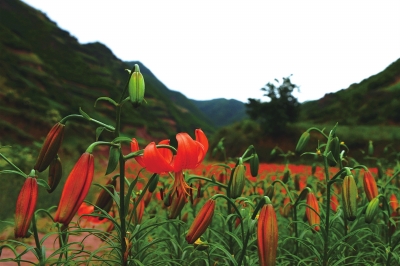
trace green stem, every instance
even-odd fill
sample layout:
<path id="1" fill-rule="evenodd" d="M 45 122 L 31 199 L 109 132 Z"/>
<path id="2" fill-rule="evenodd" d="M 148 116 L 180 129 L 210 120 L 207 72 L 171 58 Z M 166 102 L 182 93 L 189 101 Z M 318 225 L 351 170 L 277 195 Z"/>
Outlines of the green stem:
<path id="1" fill-rule="evenodd" d="M 60 121 L 61 124 L 65 124 L 68 120 L 77 118 L 80 119 L 88 120 L 100 126 L 102 126 L 111 131 L 114 131 L 115 129 L 115 128 L 102 122 L 92 118 L 85 118 L 84 116 L 76 114 L 72 114 L 65 117 Z"/>
<path id="2" fill-rule="evenodd" d="M 323 263 L 324 266 L 328 265 L 328 255 L 329 237 L 329 229 L 330 225 L 329 221 L 330 211 L 330 191 L 331 185 L 329 181 L 329 170 L 328 165 L 327 158 L 328 157 L 324 156 L 324 168 L 327 182 L 327 186 L 326 205 L 326 210 L 325 223 L 325 227 L 324 244 Z"/>
<path id="3" fill-rule="evenodd" d="M 120 151 L 121 153 L 119 157 L 120 171 L 120 179 L 119 177 L 120 183 L 120 207 L 119 211 L 121 224 L 121 231 L 120 235 L 121 247 L 121 260 L 122 264 L 120 265 L 127 265 L 127 263 L 123 258 L 126 251 L 126 244 L 125 240 L 126 236 L 126 223 L 125 202 L 124 198 L 125 190 L 125 182 L 124 184 L 125 176 L 125 163 L 121 150 Z"/>
<path id="4" fill-rule="evenodd" d="M 45 264 L 44 257 L 43 259 L 42 252 L 42 247 L 41 247 L 39 239 L 38 234 L 36 223 L 36 214 L 34 214 L 33 217 L 32 222 L 34 238 L 36 246 L 36 250 L 38 255 L 39 264 L 40 266 L 44 266 Z"/>
<path id="5" fill-rule="evenodd" d="M 7 159 L 9 158 L 5 157 L 2 153 L 0 153 L 0 157 L 1 157 L 9 164 L 18 171 L 24 176 L 27 177 L 27 175 L 19 168 L 9 160 Z"/>

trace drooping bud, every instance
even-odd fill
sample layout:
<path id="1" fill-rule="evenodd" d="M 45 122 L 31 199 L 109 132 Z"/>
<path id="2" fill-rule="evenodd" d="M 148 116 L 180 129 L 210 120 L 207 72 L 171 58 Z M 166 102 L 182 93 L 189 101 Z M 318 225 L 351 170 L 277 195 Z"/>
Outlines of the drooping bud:
<path id="1" fill-rule="evenodd" d="M 379 199 L 378 197 L 374 197 L 369 203 L 366 210 L 365 217 L 365 222 L 367 223 L 371 223 L 373 219 L 376 215 L 379 209 Z"/>
<path id="2" fill-rule="evenodd" d="M 271 200 L 273 198 L 274 194 L 274 187 L 275 186 L 272 185 L 268 186 L 264 193 L 264 196 L 268 196 Z"/>
<path id="3" fill-rule="evenodd" d="M 319 231 L 320 230 L 319 223 L 320 225 L 319 207 L 318 202 L 313 192 L 309 192 L 307 195 L 306 204 L 312 208 L 313 209 L 311 209 L 307 207 L 306 210 L 306 215 L 308 222 L 310 226 L 313 226 L 315 231 Z"/>
<path id="4" fill-rule="evenodd" d="M 259 216 L 258 221 L 257 236 L 257 240 L 259 259 L 260 265 L 264 265 L 273 266 L 276 264 L 276 258 L 278 243 L 278 226 L 276 214 L 274 208 L 272 204 L 267 204 L 262 207 Z"/>
<path id="5" fill-rule="evenodd" d="M 372 175 L 370 171 L 365 171 L 363 180 L 364 190 L 366 194 L 368 201 L 370 201 L 378 195 L 378 190 L 377 185 L 375 179 Z"/>
<path id="6" fill-rule="evenodd" d="M 141 105 L 144 99 L 145 89 L 145 84 L 143 76 L 140 71 L 139 65 L 135 64 L 135 69 L 130 78 L 128 86 L 130 100 L 133 105 L 135 108 Z"/>
<path id="7" fill-rule="evenodd" d="M 108 180 L 105 186 L 108 190 L 102 189 L 99 195 L 95 204 L 98 207 L 108 213 L 111 209 L 113 201 L 112 196 L 114 193 L 114 192 L 117 182 L 116 178 L 111 178 L 113 179 Z M 99 216 L 99 220 L 101 220 L 104 218 L 100 217 Z"/>
<path id="8" fill-rule="evenodd" d="M 38 156 L 35 164 L 34 169 L 40 172 L 44 171 L 51 163 L 57 156 L 57 154 L 62 142 L 64 134 L 65 125 L 58 122 L 58 123 L 54 125 L 47 135 L 45 140 L 42 146 Z"/>
<path id="9" fill-rule="evenodd" d="M 295 150 L 296 154 L 300 154 L 304 149 L 308 143 L 308 142 L 310 138 L 310 133 L 307 131 L 305 131 L 301 136 L 296 146 Z"/>
<path id="10" fill-rule="evenodd" d="M 250 170 L 252 177 L 257 177 L 259 169 L 259 159 L 257 153 L 254 152 L 253 155 L 253 157 L 251 157 L 250 162 Z"/>
<path id="11" fill-rule="evenodd" d="M 398 202 L 398 200 L 395 194 L 391 194 L 390 199 L 390 204 L 393 212 L 397 212 L 396 211 L 399 205 Z"/>
<path id="12" fill-rule="evenodd" d="M 46 190 L 49 192 L 47 193 L 52 193 L 57 187 L 62 177 L 62 166 L 60 158 L 57 155 L 56 158 L 54 158 L 49 167 L 48 180 L 48 184 L 50 188 L 50 189 Z"/>
<path id="13" fill-rule="evenodd" d="M 198 214 L 195 218 L 187 234 L 186 239 L 189 244 L 193 244 L 206 230 L 210 224 L 211 223 L 215 208 L 216 202 L 214 199 L 210 198 L 203 206 L 200 210 Z"/>
<path id="14" fill-rule="evenodd" d="M 152 193 L 156 190 L 159 180 L 159 176 L 157 173 L 155 177 L 149 185 L 148 191 L 151 193 Z"/>
<path id="15" fill-rule="evenodd" d="M 18 196 L 16 204 L 15 221 L 15 227 L 14 232 L 16 238 L 22 237 L 26 237 L 29 228 L 33 217 L 36 205 L 38 192 L 38 186 L 36 178 L 32 176 L 28 176 L 25 181 Z"/>
<path id="16" fill-rule="evenodd" d="M 346 175 L 344 179 L 342 185 L 342 192 L 343 208 L 345 216 L 349 221 L 353 221 L 356 219 L 357 209 L 357 201 L 358 193 L 357 186 L 354 179 L 353 175 Z"/>
<path id="17" fill-rule="evenodd" d="M 94 173 L 94 158 L 92 154 L 88 152 L 84 152 L 73 168 L 66 181 L 54 219 L 54 221 L 64 224 L 64 226 L 68 226 L 74 216 L 84 200 L 88 193 L 91 185 Z"/>
<path id="18" fill-rule="evenodd" d="M 235 167 L 232 179 L 231 188 L 231 198 L 235 199 L 241 196 L 242 195 L 245 184 L 245 182 L 246 176 L 245 178 L 246 169 L 244 165 L 242 164 L 240 164 Z"/>
<path id="19" fill-rule="evenodd" d="M 283 177 L 282 178 L 282 182 L 286 184 L 289 180 L 290 176 L 291 178 L 290 170 L 287 168 L 284 173 Z"/>

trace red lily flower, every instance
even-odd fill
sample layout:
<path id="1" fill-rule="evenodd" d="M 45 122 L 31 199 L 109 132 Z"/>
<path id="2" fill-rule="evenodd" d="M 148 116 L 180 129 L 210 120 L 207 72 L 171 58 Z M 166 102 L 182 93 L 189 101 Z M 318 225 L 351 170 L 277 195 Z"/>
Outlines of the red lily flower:
<path id="1" fill-rule="evenodd" d="M 56 214 L 55 213 L 54 221 L 64 224 L 66 226 L 69 224 L 78 210 L 89 191 L 92 181 L 94 173 L 94 156 L 90 153 L 86 152 L 82 154 L 82 155 L 75 165 L 68 177 L 64 187 L 62 193 Z"/>
<path id="2" fill-rule="evenodd" d="M 143 167 L 144 167 L 150 172 L 156 173 L 175 172 L 175 180 L 173 190 L 177 189 L 180 192 L 186 191 L 189 187 L 184 180 L 183 172 L 182 171 L 186 169 L 193 169 L 200 165 L 206 155 L 208 148 L 208 140 L 203 131 L 199 129 L 195 130 L 196 139 L 194 140 L 186 133 L 177 133 L 176 138 L 178 143 L 177 154 L 173 155 L 171 150 L 164 148 L 157 148 L 155 142 L 152 142 L 146 146 L 142 156 L 135 157 L 136 161 Z M 133 138 L 131 146 L 132 152 L 139 150 L 139 147 L 135 138 L 134 140 Z M 168 145 L 170 140 L 165 140 L 158 143 L 161 144 Z"/>

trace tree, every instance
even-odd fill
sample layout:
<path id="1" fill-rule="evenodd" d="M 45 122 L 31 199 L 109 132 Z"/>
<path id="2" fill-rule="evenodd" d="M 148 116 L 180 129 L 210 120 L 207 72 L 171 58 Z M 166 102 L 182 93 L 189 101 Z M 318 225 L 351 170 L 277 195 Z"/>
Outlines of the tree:
<path id="1" fill-rule="evenodd" d="M 273 136 L 278 136 L 285 133 L 288 124 L 298 121 L 300 105 L 296 98 L 292 94 L 295 89 L 299 89 L 299 87 L 292 83 L 290 77 L 283 78 L 281 85 L 277 79 L 275 80 L 277 84 L 269 82 L 265 87 L 260 89 L 266 93 L 263 96 L 269 97 L 269 101 L 265 102 L 260 102 L 262 100 L 250 98 L 248 99 L 249 103 L 246 103 L 246 111 L 250 118 L 259 122 L 262 130 L 267 134 Z"/>

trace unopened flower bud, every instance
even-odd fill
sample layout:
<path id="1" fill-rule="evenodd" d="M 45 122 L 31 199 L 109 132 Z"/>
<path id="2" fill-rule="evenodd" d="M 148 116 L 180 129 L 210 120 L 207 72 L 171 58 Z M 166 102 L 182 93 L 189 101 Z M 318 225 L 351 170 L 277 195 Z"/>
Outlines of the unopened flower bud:
<path id="1" fill-rule="evenodd" d="M 206 230 L 210 224 L 211 223 L 215 208 L 216 202 L 215 200 L 211 198 L 205 203 L 194 220 L 187 234 L 186 239 L 189 244 L 191 244 L 195 242 Z"/>
<path id="2" fill-rule="evenodd" d="M 244 165 L 243 164 L 240 164 L 235 167 L 232 179 L 233 178 L 231 185 L 231 198 L 235 199 L 241 196 L 242 195 L 245 184 L 245 182 L 246 176 L 245 178 L 246 169 Z"/>
<path id="3" fill-rule="evenodd" d="M 145 89 L 145 84 L 143 76 L 140 71 L 139 65 L 135 64 L 135 69 L 130 78 L 128 86 L 130 100 L 133 105 L 135 108 L 141 105 L 144 99 Z"/>
<path id="4" fill-rule="evenodd" d="M 374 197 L 369 203 L 366 210 L 365 217 L 365 222 L 367 223 L 371 223 L 373 219 L 376 215 L 379 209 L 379 199 L 378 197 Z"/>
<path id="5" fill-rule="evenodd" d="M 295 150 L 296 154 L 300 154 L 303 151 L 307 144 L 310 138 L 310 133 L 307 131 L 305 131 L 301 136 L 296 146 Z"/>
<path id="6" fill-rule="evenodd" d="M 356 219 L 357 209 L 357 204 L 358 190 L 353 175 L 346 175 L 344 179 L 342 185 L 342 192 L 343 208 L 345 216 L 349 221 L 353 221 Z"/>
<path id="7" fill-rule="evenodd" d="M 55 190 L 59 183 L 62 177 L 62 166 L 60 158 L 57 156 L 58 157 L 54 158 L 49 167 L 48 180 L 48 184 L 50 188 L 50 189 L 46 190 L 49 192 L 47 193 L 51 193 Z"/>

